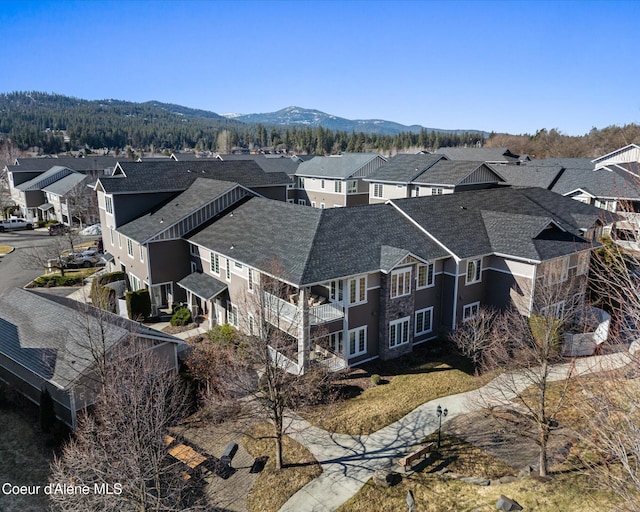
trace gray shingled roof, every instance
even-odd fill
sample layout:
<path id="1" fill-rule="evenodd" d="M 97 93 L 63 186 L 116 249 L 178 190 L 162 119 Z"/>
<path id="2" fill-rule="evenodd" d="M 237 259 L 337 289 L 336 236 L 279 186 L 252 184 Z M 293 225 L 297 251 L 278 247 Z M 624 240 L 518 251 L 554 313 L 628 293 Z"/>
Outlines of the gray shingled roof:
<path id="1" fill-rule="evenodd" d="M 592 227 L 603 214 L 602 210 L 540 188 L 502 188 L 472 191 L 440 196 L 394 200 L 393 202 L 460 258 L 465 258 L 496 252 L 538 261 L 556 257 L 589 247 L 590 243 L 580 237 L 580 229 Z M 558 229 L 540 230 L 540 226 L 547 225 L 552 221 L 566 231 Z"/>
<path id="2" fill-rule="evenodd" d="M 474 148 L 452 147 L 440 147 L 435 153 L 445 155 L 452 160 L 462 160 L 484 162 L 501 162 L 514 163 L 520 161 L 520 156 L 512 153 L 506 148 Z"/>
<path id="3" fill-rule="evenodd" d="M 11 172 L 21 172 L 45 171 L 49 169 L 53 166 L 60 166 L 67 167 L 80 172 L 87 171 L 100 171 L 114 167 L 118 160 L 114 157 L 102 156 L 90 156 L 82 158 L 67 157 L 47 158 L 18 158 L 19 164 L 7 166 Z"/>
<path id="4" fill-rule="evenodd" d="M 227 289 L 227 284 L 207 274 L 194 272 L 190 274 L 178 282 L 178 286 L 190 291 L 199 297 L 205 300 L 209 300 L 215 297 Z"/>
<path id="5" fill-rule="evenodd" d="M 504 181 L 500 175 L 492 168 L 487 164 L 480 163 L 476 161 L 448 160 L 440 160 L 412 181 L 416 184 L 436 185 L 455 186 L 461 183 L 467 177 L 476 170 L 483 165 L 487 167 L 495 177 L 494 183 L 498 183 Z"/>
<path id="6" fill-rule="evenodd" d="M 307 161 L 301 163 L 295 173 L 296 176 L 307 177 L 315 177 L 341 179 L 347 179 L 368 163 L 377 158 L 381 158 L 380 155 L 373 153 L 345 153 L 341 155 L 331 156 L 317 156 Z"/>
<path id="7" fill-rule="evenodd" d="M 426 170 L 440 160 L 447 158 L 443 155 L 423 154 L 398 154 L 390 159 L 380 167 L 371 173 L 365 180 L 370 182 L 399 183 L 408 184 Z"/>
<path id="8" fill-rule="evenodd" d="M 191 237 L 192 242 L 266 272 L 274 274 L 296 285 L 315 283 L 386 268 L 394 258 L 410 253 L 426 260 L 445 257 L 447 253 L 439 246 L 424 236 L 422 232 L 390 205 L 381 204 L 323 210 L 257 198 L 252 198 L 229 214 Z"/>
<path id="9" fill-rule="evenodd" d="M 563 167 L 559 165 L 536 165 L 530 163 L 526 165 L 512 166 L 501 166 L 500 173 L 509 185 L 529 187 L 534 186 L 549 189 L 562 173 Z"/>
<path id="10" fill-rule="evenodd" d="M 545 166 L 559 166 L 563 168 L 594 170 L 595 168 L 591 159 L 587 158 L 547 158 L 545 159 L 535 159 L 528 162 L 522 162 L 521 165 L 538 167 Z"/>
<path id="11" fill-rule="evenodd" d="M 230 161 L 226 162 L 215 159 L 179 162 L 170 159 L 161 161 L 147 162 L 119 162 L 125 176 L 119 175 L 99 178 L 99 180 L 106 193 L 117 193 L 167 191 L 176 191 L 185 190 L 198 178 L 208 178 L 223 181 L 235 182 L 253 189 L 287 184 L 291 182 L 287 174 L 278 172 L 266 173 L 254 162 L 249 160 Z"/>
<path id="12" fill-rule="evenodd" d="M 237 183 L 201 178 L 197 178 L 188 189 L 147 213 L 119 227 L 118 231 L 125 236 L 142 244 L 159 233 L 165 230 L 203 206 L 239 185 Z"/>
<path id="13" fill-rule="evenodd" d="M 552 188 L 553 191 L 564 195 L 579 189 L 581 189 L 598 198 L 609 198 L 640 199 L 640 189 L 636 179 L 624 171 L 614 172 L 601 168 L 596 171 L 592 170 L 578 169 L 565 169 L 561 176 Z"/>
<path id="14" fill-rule="evenodd" d="M 84 372 L 91 366 L 95 360 L 91 352 L 90 340 L 103 340 L 108 350 L 131 333 L 180 344 L 179 339 L 123 318 L 62 297 L 51 296 L 21 289 L 15 289 L 0 297 L 0 351 L 38 376 L 50 380 L 59 387 L 67 388 Z M 104 337 L 100 338 L 99 332 L 104 333 Z"/>
<path id="15" fill-rule="evenodd" d="M 251 160 L 255 162 L 267 173 L 278 172 L 283 172 L 289 176 L 294 175 L 301 161 L 279 155 L 220 155 L 219 158 L 224 161 Z"/>
<path id="16" fill-rule="evenodd" d="M 87 180 L 87 176 L 79 173 L 72 173 L 60 179 L 49 185 L 42 188 L 43 191 L 60 196 L 64 196 L 81 183 Z"/>
<path id="17" fill-rule="evenodd" d="M 59 179 L 67 175 L 76 172 L 69 168 L 61 166 L 54 166 L 32 179 L 16 186 L 15 188 L 22 191 L 35 190 L 40 190 L 45 186 L 52 182 L 56 175 L 60 175 Z"/>

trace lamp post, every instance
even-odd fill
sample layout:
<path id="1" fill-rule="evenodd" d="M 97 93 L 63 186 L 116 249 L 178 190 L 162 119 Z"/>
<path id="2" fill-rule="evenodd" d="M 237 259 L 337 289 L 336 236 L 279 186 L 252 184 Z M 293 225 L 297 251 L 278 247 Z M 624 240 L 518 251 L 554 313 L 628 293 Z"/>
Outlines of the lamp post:
<path id="1" fill-rule="evenodd" d="M 437 407 L 436 413 L 438 417 L 439 421 L 438 432 L 438 437 L 437 448 L 440 449 L 441 439 L 441 434 L 442 416 L 446 417 L 448 413 L 448 409 L 447 408 L 443 409 L 439 404 Z"/>

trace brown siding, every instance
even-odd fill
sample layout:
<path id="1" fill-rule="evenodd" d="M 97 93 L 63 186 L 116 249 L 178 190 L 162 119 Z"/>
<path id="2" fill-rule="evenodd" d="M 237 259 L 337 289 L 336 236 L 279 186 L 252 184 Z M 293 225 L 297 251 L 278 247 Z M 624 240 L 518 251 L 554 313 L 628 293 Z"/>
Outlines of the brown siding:
<path id="1" fill-rule="evenodd" d="M 155 242 L 149 243 L 148 257 L 151 264 L 151 283 L 175 282 L 190 274 L 190 261 L 187 241 L 181 239 L 171 241 Z M 174 293 L 178 291 L 179 287 L 174 286 Z"/>

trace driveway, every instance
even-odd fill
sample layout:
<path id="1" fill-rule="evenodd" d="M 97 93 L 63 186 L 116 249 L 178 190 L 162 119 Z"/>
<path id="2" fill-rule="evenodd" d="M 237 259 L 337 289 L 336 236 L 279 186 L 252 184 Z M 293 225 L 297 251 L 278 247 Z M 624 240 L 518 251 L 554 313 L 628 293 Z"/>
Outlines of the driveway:
<path id="1" fill-rule="evenodd" d="M 26 254 L 30 249 L 51 246 L 59 237 L 49 236 L 45 228 L 41 228 L 32 231 L 26 230 L 5 232 L 0 234 L 0 245 L 8 245 L 16 248 L 13 252 L 0 258 L 0 296 L 16 287 L 22 287 L 43 273 L 45 269 L 28 269 L 23 267 L 21 255 Z M 92 236 L 82 237 L 78 236 L 78 241 L 94 240 L 99 237 Z"/>

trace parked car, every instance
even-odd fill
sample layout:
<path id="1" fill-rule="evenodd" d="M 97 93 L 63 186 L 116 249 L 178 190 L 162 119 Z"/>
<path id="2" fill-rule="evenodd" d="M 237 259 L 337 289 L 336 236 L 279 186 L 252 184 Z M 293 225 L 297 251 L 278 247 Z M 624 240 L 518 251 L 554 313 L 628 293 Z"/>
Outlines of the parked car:
<path id="1" fill-rule="evenodd" d="M 65 225 L 60 223 L 56 223 L 49 226 L 48 227 L 48 233 L 50 236 L 55 235 L 61 235 L 67 233 L 69 230 L 68 226 Z"/>
<path id="2" fill-rule="evenodd" d="M 66 260 L 69 266 L 79 266 L 88 267 L 95 266 L 100 260 L 100 256 L 95 249 L 90 249 L 80 252 L 73 252 L 66 256 Z"/>
<path id="3" fill-rule="evenodd" d="M 0 232 L 11 230 L 15 230 L 26 229 L 31 230 L 35 228 L 32 221 L 21 218 L 12 217 L 7 220 L 0 220 Z"/>

